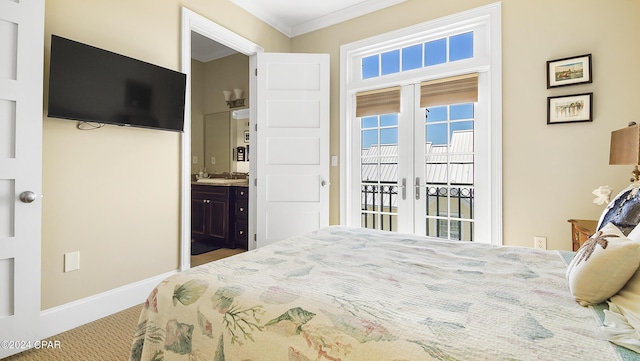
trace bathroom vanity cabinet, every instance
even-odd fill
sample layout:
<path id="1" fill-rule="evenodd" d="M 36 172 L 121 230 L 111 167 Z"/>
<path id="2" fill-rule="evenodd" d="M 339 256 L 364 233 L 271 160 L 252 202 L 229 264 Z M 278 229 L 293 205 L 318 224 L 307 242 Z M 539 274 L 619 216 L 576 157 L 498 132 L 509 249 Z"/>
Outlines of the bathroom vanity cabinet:
<path id="1" fill-rule="evenodd" d="M 233 187 L 232 207 L 233 211 L 232 220 L 232 225 L 234 248 L 248 249 L 248 187 Z"/>
<path id="2" fill-rule="evenodd" d="M 212 245 L 227 248 L 240 248 L 247 249 L 247 242 L 248 186 L 208 185 L 192 184 L 191 214 L 192 232 L 192 238 L 196 240 L 203 240 Z"/>

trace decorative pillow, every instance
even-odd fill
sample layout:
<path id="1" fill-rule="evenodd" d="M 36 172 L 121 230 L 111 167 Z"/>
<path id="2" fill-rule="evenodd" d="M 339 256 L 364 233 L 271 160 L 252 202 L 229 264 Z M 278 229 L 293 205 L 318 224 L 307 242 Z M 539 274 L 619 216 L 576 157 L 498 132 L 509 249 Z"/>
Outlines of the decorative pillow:
<path id="1" fill-rule="evenodd" d="M 626 236 L 631 240 L 640 242 L 640 225 L 638 225 Z"/>
<path id="2" fill-rule="evenodd" d="M 610 298 L 609 305 L 609 310 L 604 311 L 605 314 L 604 331 L 610 341 L 617 344 L 631 349 L 640 353 L 640 270 L 638 270 L 621 290 L 617 294 Z"/>
<path id="3" fill-rule="evenodd" d="M 600 217 L 597 230 L 600 230 L 609 223 L 612 223 L 620 229 L 624 235 L 629 235 L 632 230 L 640 223 L 640 184 L 634 183 L 623 190 L 611 201 Z"/>
<path id="4" fill-rule="evenodd" d="M 609 223 L 585 242 L 575 255 L 567 269 L 567 275 L 570 291 L 578 303 L 584 306 L 600 303 L 615 295 L 627 282 L 634 275 L 640 264 L 640 243 L 629 239 L 613 224 Z"/>

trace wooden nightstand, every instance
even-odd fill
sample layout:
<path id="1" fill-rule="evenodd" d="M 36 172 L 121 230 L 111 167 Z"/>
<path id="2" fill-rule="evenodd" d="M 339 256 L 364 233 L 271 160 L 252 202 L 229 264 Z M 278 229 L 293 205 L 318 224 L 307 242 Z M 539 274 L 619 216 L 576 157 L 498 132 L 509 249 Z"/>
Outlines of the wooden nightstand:
<path id="1" fill-rule="evenodd" d="M 594 234 L 597 226 L 598 221 L 594 220 L 577 220 L 571 219 L 567 222 L 571 223 L 571 227 L 572 247 L 573 251 L 577 251 L 581 247 L 584 242 L 590 238 L 590 236 Z"/>

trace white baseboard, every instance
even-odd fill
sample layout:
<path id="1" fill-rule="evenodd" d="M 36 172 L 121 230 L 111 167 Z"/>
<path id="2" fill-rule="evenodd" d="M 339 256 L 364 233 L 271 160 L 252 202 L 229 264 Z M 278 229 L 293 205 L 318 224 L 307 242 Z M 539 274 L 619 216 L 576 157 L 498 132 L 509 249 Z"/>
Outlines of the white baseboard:
<path id="1" fill-rule="evenodd" d="M 140 304 L 146 300 L 149 294 L 161 281 L 170 276 L 179 272 L 176 270 L 120 287 L 98 294 L 45 310 L 41 311 L 40 318 L 40 339 L 44 339 L 58 334 L 109 315 Z"/>

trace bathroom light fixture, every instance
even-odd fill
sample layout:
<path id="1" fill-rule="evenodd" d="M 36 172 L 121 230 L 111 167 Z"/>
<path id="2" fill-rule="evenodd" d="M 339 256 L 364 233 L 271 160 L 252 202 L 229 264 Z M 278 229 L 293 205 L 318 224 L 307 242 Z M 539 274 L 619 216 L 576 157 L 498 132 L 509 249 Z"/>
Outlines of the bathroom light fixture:
<path id="1" fill-rule="evenodd" d="M 245 106 L 245 100 L 243 97 L 243 90 L 238 88 L 237 88 L 232 91 L 224 90 L 223 93 L 226 102 L 229 107 L 230 108 L 234 108 L 241 107 Z"/>

